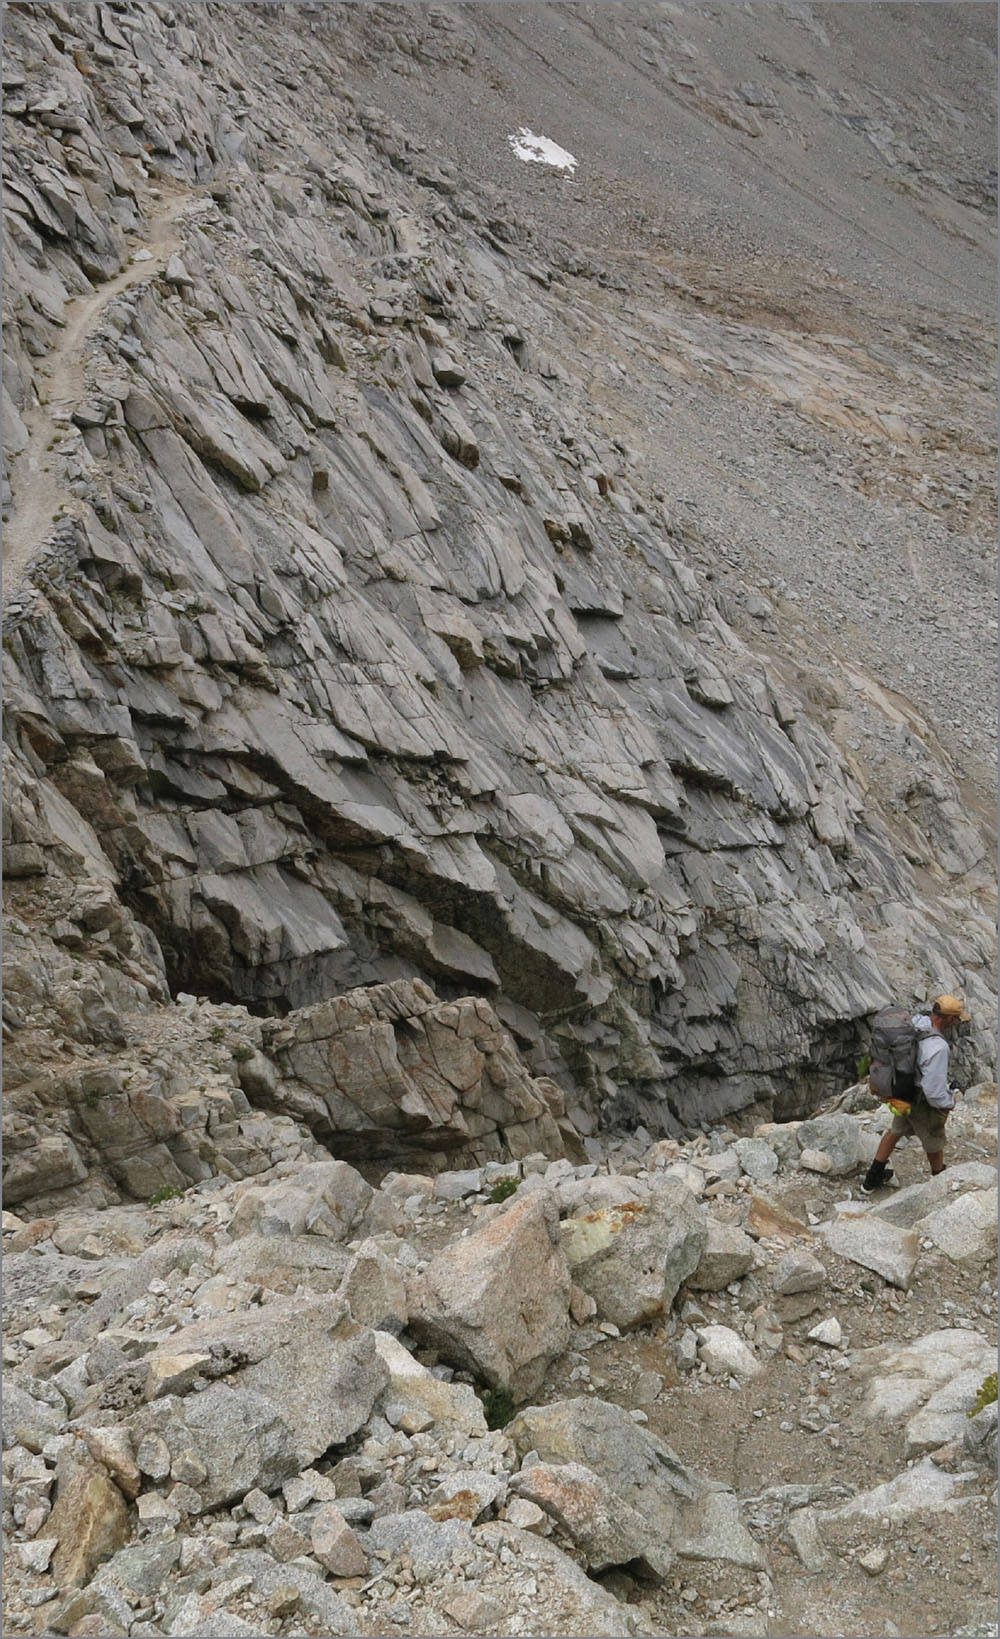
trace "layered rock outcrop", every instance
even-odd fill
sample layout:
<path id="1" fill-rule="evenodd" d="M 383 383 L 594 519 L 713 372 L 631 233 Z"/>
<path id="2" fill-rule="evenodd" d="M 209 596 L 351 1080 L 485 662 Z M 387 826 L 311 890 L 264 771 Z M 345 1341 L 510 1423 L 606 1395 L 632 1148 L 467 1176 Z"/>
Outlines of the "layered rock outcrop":
<path id="1" fill-rule="evenodd" d="M 559 1147 L 560 1088 L 576 1127 L 642 1118 L 654 1132 L 677 1132 L 752 1103 L 793 1115 L 851 1076 L 865 1018 L 897 989 L 964 988 L 979 1007 L 974 1061 L 986 1074 L 992 928 L 972 878 L 985 849 L 943 766 L 919 798 L 935 852 L 915 877 L 909 817 L 894 837 L 847 755 L 815 720 L 793 669 L 731 625 L 688 558 L 683 529 L 573 369 L 572 336 L 586 326 L 601 269 L 540 237 L 353 92 L 337 44 L 308 8 L 250 8 L 236 40 L 221 7 L 11 7 L 8 34 L 7 425 L 11 500 L 5 565 L 7 980 L 14 1202 L 80 1186 L 99 1162 L 133 1196 L 219 1166 L 253 1171 L 253 1141 L 225 1066 L 219 1108 L 186 1124 L 185 1095 L 153 1064 L 125 1087 L 108 1066 L 179 993 L 293 1018 L 272 1034 L 281 1090 L 263 1073 L 250 1099 L 294 1116 L 344 1152 L 385 1134 L 505 1135 L 509 1152 Z M 352 988 L 402 982 L 460 1008 L 412 1020 L 323 1036 Z M 452 1028 L 470 1059 L 458 1081 L 431 1072 L 437 1031 Z M 537 1083 L 530 1091 L 496 1024 L 511 1031 Z M 340 1073 L 334 1060 L 363 1046 L 367 1069 Z M 632 367 L 652 384 L 658 369 L 635 347 Z"/>

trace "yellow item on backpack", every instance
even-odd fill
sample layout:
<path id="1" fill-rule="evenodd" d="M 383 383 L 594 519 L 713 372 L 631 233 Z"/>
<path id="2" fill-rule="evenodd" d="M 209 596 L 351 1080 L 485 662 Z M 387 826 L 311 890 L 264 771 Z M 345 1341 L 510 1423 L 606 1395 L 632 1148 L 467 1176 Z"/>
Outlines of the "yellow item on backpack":
<path id="1" fill-rule="evenodd" d="M 887 1108 L 892 1111 L 893 1115 L 903 1118 L 909 1116 L 911 1112 L 911 1105 L 904 1100 L 893 1098 L 885 1100 Z"/>

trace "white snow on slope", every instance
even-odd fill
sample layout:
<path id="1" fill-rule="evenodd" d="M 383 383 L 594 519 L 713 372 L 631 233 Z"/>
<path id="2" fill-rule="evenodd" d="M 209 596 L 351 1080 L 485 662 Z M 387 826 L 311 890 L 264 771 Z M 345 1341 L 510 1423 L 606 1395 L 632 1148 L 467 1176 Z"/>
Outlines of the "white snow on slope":
<path id="1" fill-rule="evenodd" d="M 578 162 L 574 156 L 544 136 L 538 136 L 526 127 L 522 127 L 515 133 L 511 134 L 508 140 L 516 156 L 524 161 L 542 163 L 567 172 L 572 176 Z"/>

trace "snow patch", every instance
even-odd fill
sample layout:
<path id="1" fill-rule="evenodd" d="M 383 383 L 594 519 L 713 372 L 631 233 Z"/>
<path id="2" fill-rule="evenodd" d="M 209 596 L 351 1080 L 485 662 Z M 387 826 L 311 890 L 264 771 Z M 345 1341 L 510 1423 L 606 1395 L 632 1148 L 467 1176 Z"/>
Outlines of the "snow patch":
<path id="1" fill-rule="evenodd" d="M 578 162 L 574 156 L 544 136 L 538 136 L 526 127 L 520 127 L 517 132 L 510 135 L 508 140 L 516 156 L 524 161 L 542 163 L 567 172 L 572 176 Z"/>

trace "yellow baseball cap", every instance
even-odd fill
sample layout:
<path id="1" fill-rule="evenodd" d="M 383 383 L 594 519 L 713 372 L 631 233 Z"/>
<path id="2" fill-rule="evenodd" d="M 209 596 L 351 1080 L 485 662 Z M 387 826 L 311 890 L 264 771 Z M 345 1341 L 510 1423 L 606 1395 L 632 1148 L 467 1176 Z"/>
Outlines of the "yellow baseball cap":
<path id="1" fill-rule="evenodd" d="M 950 994 L 942 994 L 932 1003 L 933 1011 L 942 1017 L 953 1017 L 965 1022 L 970 1021 L 970 1016 L 964 1009 L 962 1000 Z"/>

